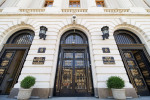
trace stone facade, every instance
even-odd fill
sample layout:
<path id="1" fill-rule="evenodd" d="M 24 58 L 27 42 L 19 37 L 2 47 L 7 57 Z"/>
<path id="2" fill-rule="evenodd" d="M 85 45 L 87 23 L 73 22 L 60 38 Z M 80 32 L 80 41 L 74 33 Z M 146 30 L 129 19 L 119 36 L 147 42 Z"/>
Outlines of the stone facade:
<path id="1" fill-rule="evenodd" d="M 109 76 L 116 75 L 122 77 L 125 81 L 125 88 L 131 93 L 127 96 L 138 97 L 131 83 L 129 83 L 129 79 L 117 46 L 113 35 L 115 30 L 124 29 L 130 31 L 136 34 L 140 38 L 146 49 L 150 55 L 150 2 L 147 0 L 104 0 L 106 7 L 96 7 L 95 0 L 81 0 L 81 8 L 69 8 L 68 5 L 69 0 L 54 0 L 53 7 L 43 7 L 45 0 L 1 0 L 0 15 L 0 50 L 2 50 L 3 46 L 11 35 L 17 31 L 24 29 L 30 29 L 35 32 L 35 36 L 29 51 L 17 84 L 14 87 L 11 93 L 11 97 L 15 96 L 13 94 L 20 86 L 20 82 L 25 76 L 30 75 L 36 77 L 36 83 L 34 87 L 36 92 L 33 93 L 34 96 L 38 96 L 42 98 L 48 98 L 49 96 L 53 96 L 53 91 L 55 83 L 55 79 L 57 64 L 57 60 L 59 48 L 60 40 L 61 36 L 67 31 L 73 29 L 77 29 L 83 31 L 87 35 L 89 43 L 91 62 L 94 91 L 95 96 L 101 98 L 105 98 L 112 95 L 108 93 L 106 85 L 106 81 Z M 39 39 L 40 26 L 45 25 L 48 28 L 46 40 Z M 102 35 L 101 28 L 104 26 L 109 26 L 110 37 L 106 40 L 102 40 Z M 46 57 L 45 65 L 33 65 L 32 62 L 34 57 Z M 104 56 L 108 57 L 110 56 L 114 57 L 116 63 L 108 65 L 104 64 L 102 58 Z M 42 47 L 46 47 L 46 52 L 43 54 L 38 53 L 38 48 Z M 111 53 L 102 53 L 102 47 L 106 47 L 110 48 Z M 76 24 L 73 24 L 72 19 L 72 15 L 76 15 Z"/>

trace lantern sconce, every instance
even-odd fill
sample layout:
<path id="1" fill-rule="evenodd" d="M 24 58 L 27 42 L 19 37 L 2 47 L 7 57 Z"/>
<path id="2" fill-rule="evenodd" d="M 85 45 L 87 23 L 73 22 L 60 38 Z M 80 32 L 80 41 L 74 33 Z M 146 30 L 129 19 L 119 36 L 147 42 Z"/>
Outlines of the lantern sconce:
<path id="1" fill-rule="evenodd" d="M 101 29 L 102 33 L 103 33 L 102 38 L 103 36 L 103 40 L 108 39 L 109 39 L 109 27 L 107 26 L 103 26 Z"/>
<path id="2" fill-rule="evenodd" d="M 46 38 L 46 32 L 48 29 L 44 26 L 40 26 L 40 29 L 39 36 L 41 40 L 43 38 L 44 41 Z"/>

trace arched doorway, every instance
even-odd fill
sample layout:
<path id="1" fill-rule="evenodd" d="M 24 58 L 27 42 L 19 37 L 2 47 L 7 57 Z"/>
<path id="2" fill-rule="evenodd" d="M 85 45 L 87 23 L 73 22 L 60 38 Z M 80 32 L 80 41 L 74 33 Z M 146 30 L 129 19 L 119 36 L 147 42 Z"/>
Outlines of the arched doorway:
<path id="1" fill-rule="evenodd" d="M 71 30 L 66 32 L 65 32 L 63 36 L 61 38 L 59 50 L 58 62 L 57 66 L 57 70 L 55 84 L 55 91 L 54 95 L 59 96 L 93 96 L 93 89 L 91 73 L 90 55 L 89 53 L 88 40 L 85 34 L 82 32 L 78 30 Z"/>
<path id="2" fill-rule="evenodd" d="M 9 94 L 11 90 L 14 86 L 15 83 L 17 83 L 19 75 L 20 75 L 23 65 L 29 49 L 31 44 L 34 37 L 34 32 L 31 30 L 22 30 L 13 34 L 8 40 L 4 46 L 0 54 L 0 94 Z"/>
<path id="3" fill-rule="evenodd" d="M 133 33 L 129 31 L 125 30 L 117 30 L 116 32 L 115 30 L 114 36 L 118 47 L 122 57 L 122 59 L 124 63 L 128 76 L 130 80 L 130 81 L 136 90 L 138 95 L 145 96 L 146 96 L 150 95 L 150 58 L 144 46 L 138 37 Z"/>

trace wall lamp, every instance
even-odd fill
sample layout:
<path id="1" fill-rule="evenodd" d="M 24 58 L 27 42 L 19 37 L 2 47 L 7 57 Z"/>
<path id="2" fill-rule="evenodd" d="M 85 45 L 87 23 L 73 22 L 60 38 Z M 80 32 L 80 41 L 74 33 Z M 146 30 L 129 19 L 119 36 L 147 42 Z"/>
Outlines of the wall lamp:
<path id="1" fill-rule="evenodd" d="M 103 33 L 102 38 L 103 36 L 103 40 L 108 39 L 109 39 L 109 27 L 107 26 L 103 26 L 101 29 L 102 33 Z"/>
<path id="2" fill-rule="evenodd" d="M 46 32 L 48 29 L 44 26 L 40 26 L 40 29 L 39 36 L 41 40 L 43 38 L 44 41 L 46 38 Z"/>

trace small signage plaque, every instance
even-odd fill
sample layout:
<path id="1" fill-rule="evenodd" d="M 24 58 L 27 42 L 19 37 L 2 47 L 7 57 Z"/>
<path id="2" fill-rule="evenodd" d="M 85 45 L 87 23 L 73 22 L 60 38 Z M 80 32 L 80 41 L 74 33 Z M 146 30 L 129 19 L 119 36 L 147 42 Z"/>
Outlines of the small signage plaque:
<path id="1" fill-rule="evenodd" d="M 34 57 L 32 64 L 40 65 L 44 64 L 45 60 L 45 57 Z"/>
<path id="2" fill-rule="evenodd" d="M 103 63 L 106 64 L 115 64 L 115 62 L 114 57 L 103 57 Z"/>
<path id="3" fill-rule="evenodd" d="M 45 53 L 46 49 L 47 48 L 39 48 L 38 51 L 38 53 Z"/>
<path id="4" fill-rule="evenodd" d="M 110 53 L 110 49 L 108 48 L 102 48 L 104 54 L 105 53 Z"/>

